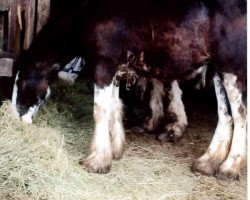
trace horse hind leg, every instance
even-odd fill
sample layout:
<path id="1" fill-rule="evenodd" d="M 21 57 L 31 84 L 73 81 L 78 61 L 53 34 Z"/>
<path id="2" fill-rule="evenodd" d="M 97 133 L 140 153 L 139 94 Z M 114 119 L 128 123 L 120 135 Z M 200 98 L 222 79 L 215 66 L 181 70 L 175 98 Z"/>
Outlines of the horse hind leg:
<path id="1" fill-rule="evenodd" d="M 149 119 L 148 118 L 144 124 L 144 128 L 149 131 L 153 131 L 154 130 L 158 127 L 159 123 L 162 119 L 164 116 L 164 111 L 163 98 L 165 95 L 164 86 L 162 82 L 156 79 L 152 79 L 152 82 L 153 88 L 150 94 L 150 103 L 151 115 Z"/>
<path id="2" fill-rule="evenodd" d="M 232 179 L 238 179 L 241 174 L 242 170 L 246 167 L 247 153 L 247 111 L 242 99 L 242 95 L 243 91 L 238 87 L 240 80 L 237 80 L 237 76 L 233 74 L 229 73 L 224 73 L 224 79 L 223 83 L 225 87 L 228 97 L 231 108 L 234 125 L 233 135 L 231 147 L 228 155 L 225 161 L 220 166 L 216 175 L 218 178 L 225 179 L 229 178 Z"/>
<path id="3" fill-rule="evenodd" d="M 186 113 L 185 112 L 185 108 L 181 98 L 182 98 L 182 92 L 177 81 L 176 80 L 171 83 L 171 89 L 168 93 L 168 97 L 170 101 L 169 106 L 168 104 L 167 110 L 166 117 L 170 119 L 171 119 L 171 123 L 168 123 L 164 128 L 164 132 L 161 133 L 157 138 L 163 141 L 175 142 L 179 140 L 182 136 L 188 124 L 187 119 Z"/>
<path id="4" fill-rule="evenodd" d="M 213 175 L 217 170 L 221 163 L 225 160 L 230 148 L 232 136 L 232 118 L 229 112 L 228 103 L 226 92 L 221 80 L 219 76 L 216 73 L 213 79 L 214 83 L 218 109 L 218 122 L 213 138 L 209 147 L 207 151 L 198 159 L 193 163 L 192 167 L 192 171 L 197 172 L 208 175 Z"/>

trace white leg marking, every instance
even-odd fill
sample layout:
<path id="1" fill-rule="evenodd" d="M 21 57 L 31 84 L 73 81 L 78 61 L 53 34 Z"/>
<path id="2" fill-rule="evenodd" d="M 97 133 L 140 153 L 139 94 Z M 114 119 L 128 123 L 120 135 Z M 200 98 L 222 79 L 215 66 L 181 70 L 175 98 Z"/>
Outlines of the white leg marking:
<path id="1" fill-rule="evenodd" d="M 201 67 L 196 70 L 190 75 L 187 77 L 187 81 L 188 80 L 194 79 L 197 75 L 201 75 L 201 79 L 195 86 L 195 88 L 199 90 L 199 89 L 203 87 L 204 88 L 206 84 L 206 77 L 207 69 L 207 65 L 205 65 Z"/>
<path id="2" fill-rule="evenodd" d="M 242 101 L 242 93 L 237 87 L 237 78 L 234 74 L 227 73 L 223 74 L 224 78 L 224 86 L 227 92 L 232 114 L 234 125 L 233 137 L 230 151 L 226 159 L 222 164 L 219 169 L 218 177 L 222 178 L 226 178 L 228 177 L 233 179 L 238 178 L 241 173 L 241 170 L 246 167 L 247 151 L 247 112 L 245 107 Z"/>
<path id="3" fill-rule="evenodd" d="M 94 87 L 94 112 L 95 128 L 94 137 L 91 145 L 89 154 L 84 163 L 85 166 L 92 171 L 96 172 L 103 173 L 107 172 L 110 168 L 113 156 L 112 153 L 109 125 L 111 118 L 111 107 L 114 105 L 111 105 L 112 101 L 113 84 L 111 83 L 108 87 L 101 88 L 96 85 Z"/>
<path id="4" fill-rule="evenodd" d="M 119 87 L 114 86 L 113 92 L 112 95 L 111 113 L 110 130 L 111 136 L 112 150 L 114 159 L 120 159 L 122 156 L 124 152 L 125 144 L 125 136 L 122 119 L 123 112 L 122 110 L 123 106 L 121 101 L 119 98 Z"/>
<path id="5" fill-rule="evenodd" d="M 164 115 L 163 98 L 165 94 L 164 87 L 164 86 L 162 82 L 156 79 L 152 79 L 153 88 L 151 92 L 150 106 L 152 114 L 150 118 L 144 125 L 144 127 L 150 131 L 154 130 L 158 125 L 160 121 L 161 117 L 162 119 Z"/>
<path id="6" fill-rule="evenodd" d="M 214 83 L 217 101 L 218 117 L 218 123 L 211 143 L 207 151 L 195 162 L 193 166 L 193 170 L 198 171 L 205 174 L 210 175 L 214 174 L 214 173 L 218 168 L 220 164 L 224 161 L 229 151 L 230 145 L 231 145 L 232 133 L 232 118 L 229 114 L 227 103 L 227 101 L 226 92 L 218 75 L 216 74 L 213 79 Z"/>
<path id="7" fill-rule="evenodd" d="M 176 118 L 176 121 L 173 123 L 167 125 L 166 128 L 167 132 L 172 131 L 174 131 L 174 136 L 176 139 L 180 138 L 185 130 L 186 126 L 188 125 L 187 118 L 185 111 L 185 108 L 182 101 L 182 92 L 177 81 L 175 79 L 172 84 L 172 89 L 169 93 L 169 97 L 171 101 L 168 107 L 168 113 L 174 114 Z"/>

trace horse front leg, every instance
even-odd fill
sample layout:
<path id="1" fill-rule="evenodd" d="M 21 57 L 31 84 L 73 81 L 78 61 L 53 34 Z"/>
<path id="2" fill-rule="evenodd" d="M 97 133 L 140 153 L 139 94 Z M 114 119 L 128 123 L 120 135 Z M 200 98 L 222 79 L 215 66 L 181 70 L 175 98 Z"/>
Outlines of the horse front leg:
<path id="1" fill-rule="evenodd" d="M 123 156 L 125 148 L 125 134 L 122 120 L 123 114 L 123 105 L 120 99 L 119 98 L 119 87 L 114 86 L 112 94 L 111 115 L 110 128 L 111 140 L 112 148 L 113 158 L 117 160 L 121 158 Z"/>
<path id="2" fill-rule="evenodd" d="M 94 135 L 90 149 L 89 154 L 84 162 L 85 167 L 91 171 L 101 173 L 107 173 L 110 169 L 113 158 L 118 159 L 123 155 L 125 141 L 125 137 L 124 132 L 122 121 L 122 105 L 119 99 L 119 88 L 113 85 L 113 79 L 112 72 L 112 67 L 107 62 L 103 62 L 97 66 L 95 77 L 94 96 L 94 116 L 95 128 Z"/>
<path id="3" fill-rule="evenodd" d="M 85 166 L 91 171 L 101 173 L 107 173 L 110 169 L 111 163 L 113 158 L 112 153 L 111 143 L 109 131 L 109 126 L 111 111 L 111 98 L 112 94 L 113 84 L 111 84 L 103 88 L 101 88 L 95 84 L 94 89 L 94 121 L 95 125 L 94 136 L 90 149 L 89 154 L 84 163 Z"/>

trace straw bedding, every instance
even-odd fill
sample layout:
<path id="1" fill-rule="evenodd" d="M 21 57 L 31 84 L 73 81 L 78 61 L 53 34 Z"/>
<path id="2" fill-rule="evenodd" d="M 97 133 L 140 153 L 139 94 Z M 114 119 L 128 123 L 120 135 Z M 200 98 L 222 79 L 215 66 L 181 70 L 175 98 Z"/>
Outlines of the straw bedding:
<path id="1" fill-rule="evenodd" d="M 24 124 L 12 114 L 10 101 L 4 102 L 0 110 L 0 199 L 51 199 L 55 200 L 66 199 L 94 199 L 98 200 L 105 199 L 125 200 L 134 199 L 226 199 L 244 199 L 246 195 L 246 179 L 240 182 L 232 182 L 230 187 L 220 184 L 213 177 L 195 176 L 188 170 L 192 160 L 191 150 L 183 148 L 185 140 L 176 146 L 168 144 L 161 144 L 146 134 L 138 135 L 128 132 L 127 149 L 124 158 L 119 161 L 114 161 L 111 172 L 103 175 L 88 173 L 78 162 L 80 158 L 86 156 L 93 132 L 92 109 L 92 92 L 91 87 L 83 86 L 81 82 L 72 87 L 58 83 L 54 86 L 52 100 L 44 105 L 32 125 Z"/>

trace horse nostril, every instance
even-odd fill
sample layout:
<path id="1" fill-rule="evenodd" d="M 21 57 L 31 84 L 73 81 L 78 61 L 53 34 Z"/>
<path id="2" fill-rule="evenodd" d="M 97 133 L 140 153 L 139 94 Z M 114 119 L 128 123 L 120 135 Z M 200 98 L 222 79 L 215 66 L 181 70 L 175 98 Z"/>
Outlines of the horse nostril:
<path id="1" fill-rule="evenodd" d="M 21 111 L 22 110 L 20 105 L 16 105 L 16 109 L 18 112 L 19 114 Z"/>
<path id="2" fill-rule="evenodd" d="M 27 106 L 25 106 L 18 104 L 17 106 L 16 104 L 16 109 L 20 117 L 21 117 L 27 113 L 28 111 L 28 110 Z"/>

